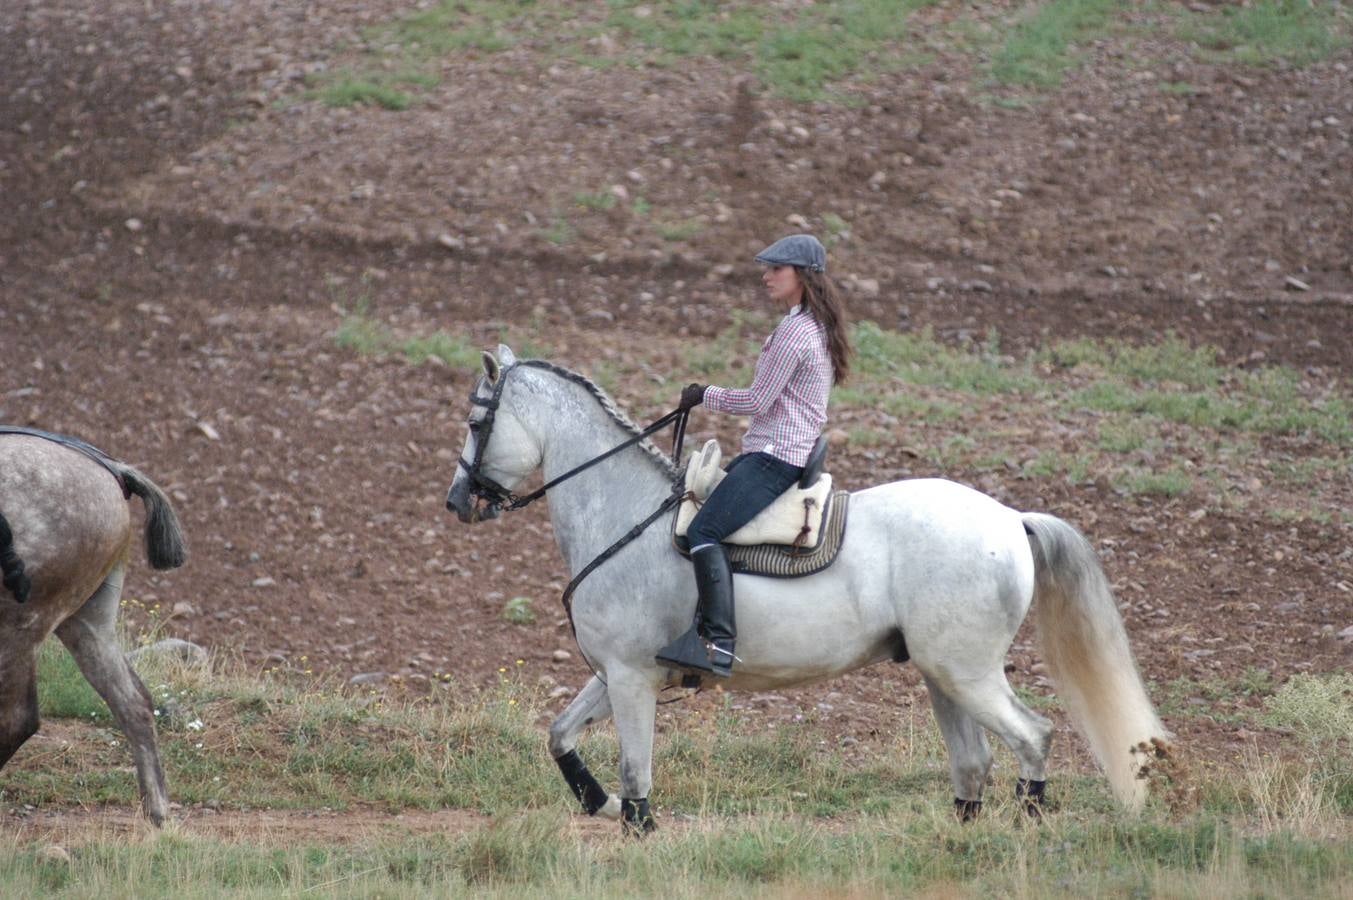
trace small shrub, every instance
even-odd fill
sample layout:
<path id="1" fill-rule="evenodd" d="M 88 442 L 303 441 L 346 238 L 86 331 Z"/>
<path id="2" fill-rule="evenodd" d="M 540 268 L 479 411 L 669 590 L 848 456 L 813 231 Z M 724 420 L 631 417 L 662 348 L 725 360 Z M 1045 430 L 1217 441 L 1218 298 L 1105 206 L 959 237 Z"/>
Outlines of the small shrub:
<path id="1" fill-rule="evenodd" d="M 1264 719 L 1267 724 L 1288 728 L 1314 747 L 1332 749 L 1341 744 L 1347 752 L 1353 748 L 1353 674 L 1340 673 L 1328 676 L 1301 674 L 1293 676 L 1266 704 Z"/>
<path id="2" fill-rule="evenodd" d="M 328 106 L 345 107 L 356 105 L 375 105 L 389 110 L 400 111 L 410 108 L 414 98 L 407 92 L 367 78 L 348 76 L 339 78 L 325 85 L 319 92 L 319 96 Z"/>
<path id="3" fill-rule="evenodd" d="M 532 607 L 534 599 L 524 596 L 516 596 L 506 602 L 503 611 L 503 618 L 515 624 L 529 624 L 535 621 L 536 616 Z"/>
<path id="4" fill-rule="evenodd" d="M 456 855 L 459 870 L 468 883 L 478 885 L 488 885 L 506 883 L 541 883 L 546 881 L 563 853 L 564 839 L 558 814 L 541 811 L 501 818 L 484 828 L 477 830 L 463 841 Z"/>

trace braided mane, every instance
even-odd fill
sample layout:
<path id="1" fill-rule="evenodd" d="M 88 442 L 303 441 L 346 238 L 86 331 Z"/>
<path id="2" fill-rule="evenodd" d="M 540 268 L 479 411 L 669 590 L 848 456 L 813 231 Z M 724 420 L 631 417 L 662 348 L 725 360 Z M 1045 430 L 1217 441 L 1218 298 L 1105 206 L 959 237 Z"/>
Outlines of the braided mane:
<path id="1" fill-rule="evenodd" d="M 584 388 L 596 399 L 601 407 L 613 421 L 632 435 L 638 435 L 643 429 L 637 425 L 620 409 L 603 389 L 585 376 L 556 364 L 542 360 L 531 359 L 520 361 L 516 364 L 547 371 Z M 667 455 L 649 439 L 645 438 L 636 445 L 640 449 L 657 463 L 669 478 L 676 478 L 679 472 Z"/>

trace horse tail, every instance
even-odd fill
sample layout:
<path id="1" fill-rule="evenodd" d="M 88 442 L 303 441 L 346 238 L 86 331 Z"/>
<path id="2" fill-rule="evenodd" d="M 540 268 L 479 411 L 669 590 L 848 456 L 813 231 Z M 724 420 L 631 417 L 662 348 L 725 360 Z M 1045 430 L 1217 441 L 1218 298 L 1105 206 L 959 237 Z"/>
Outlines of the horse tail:
<path id="1" fill-rule="evenodd" d="M 30 592 L 31 584 L 22 561 L 15 552 L 13 542 L 13 534 L 8 522 L 0 513 L 0 572 L 3 576 L 3 584 L 20 604 L 27 602 Z"/>
<path id="2" fill-rule="evenodd" d="M 127 490 L 141 498 L 146 508 L 144 536 L 148 561 L 153 568 L 162 570 L 175 568 L 183 565 L 187 555 L 185 540 L 179 521 L 166 495 L 153 481 L 135 468 L 116 460 L 110 460 Z"/>
<path id="3" fill-rule="evenodd" d="M 1155 712 L 1133 658 L 1119 611 L 1097 555 L 1085 537 L 1069 523 L 1050 515 L 1031 513 L 1021 516 L 1033 551 L 1036 576 L 1034 603 L 1040 651 L 1075 726 L 1087 740 L 1117 799 L 1129 809 L 1138 810 L 1145 800 L 1147 764 L 1165 751 L 1169 735 Z"/>

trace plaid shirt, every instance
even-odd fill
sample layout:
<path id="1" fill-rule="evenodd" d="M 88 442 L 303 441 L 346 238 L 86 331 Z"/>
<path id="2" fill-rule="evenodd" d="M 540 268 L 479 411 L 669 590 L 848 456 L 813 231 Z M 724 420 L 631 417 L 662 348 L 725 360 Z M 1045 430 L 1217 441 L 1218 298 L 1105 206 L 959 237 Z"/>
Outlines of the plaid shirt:
<path id="1" fill-rule="evenodd" d="M 708 409 L 752 417 L 742 445 L 743 452 L 764 452 L 793 465 L 802 467 L 827 418 L 828 397 L 833 378 L 833 369 L 827 349 L 825 332 L 812 315 L 797 307 L 782 319 L 765 342 L 757 361 L 752 385 L 745 390 L 710 386 L 702 399 Z"/>

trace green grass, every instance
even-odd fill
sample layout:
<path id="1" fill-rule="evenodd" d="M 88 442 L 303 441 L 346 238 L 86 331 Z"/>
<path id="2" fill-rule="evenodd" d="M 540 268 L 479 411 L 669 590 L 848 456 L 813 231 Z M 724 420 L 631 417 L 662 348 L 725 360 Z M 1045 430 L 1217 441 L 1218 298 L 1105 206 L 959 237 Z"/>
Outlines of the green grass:
<path id="1" fill-rule="evenodd" d="M 974 70 L 991 85 L 1042 92 L 1058 88 L 1067 72 L 1080 65 L 1083 47 L 1146 27 L 1188 41 L 1205 60 L 1225 63 L 1306 65 L 1329 57 L 1351 40 L 1347 13 L 1341 4 L 1300 0 L 1263 0 L 1201 12 L 1154 6 L 1151 26 L 1134 23 L 1128 14 L 1141 8 L 1121 0 L 1057 0 L 1028 4 L 1013 21 L 993 20 L 991 10 L 959 8 L 940 30 L 915 26 L 912 15 L 937 0 L 848 0 L 776 6 L 772 12 L 754 0 L 611 0 L 607 4 L 544 3 L 533 0 L 442 0 L 426 8 L 362 32 L 368 50 L 356 68 L 338 67 L 308 79 L 314 95 L 334 106 L 368 105 L 403 111 L 416 103 L 419 92 L 440 82 L 445 62 L 525 48 L 538 53 L 543 68 L 561 56 L 590 67 L 688 67 L 709 59 L 755 77 L 763 89 L 779 100 L 852 103 L 849 84 L 926 61 L 933 46 L 941 45 L 974 59 Z M 983 95 L 991 102 L 1011 109 L 1029 104 L 1028 97 Z M 1183 82 L 1163 82 L 1165 93 L 1190 94 L 1195 87 Z"/>
<path id="2" fill-rule="evenodd" d="M 505 602 L 502 615 L 504 619 L 514 624 L 526 625 L 535 621 L 536 617 L 533 607 L 534 599 L 524 596 L 516 596 Z"/>
<path id="3" fill-rule="evenodd" d="M 632 54 L 634 46 L 647 50 L 647 62 L 674 66 L 691 57 L 706 57 L 723 60 L 753 72 L 772 93 L 792 100 L 817 100 L 831 97 L 831 86 L 847 79 L 897 67 L 917 59 L 907 45 L 910 32 L 908 16 L 916 10 L 929 4 L 929 0 L 860 0 L 777 9 L 770 15 L 762 4 L 746 2 L 725 3 L 702 0 L 651 3 L 638 0 L 613 0 L 604 29 L 615 32 L 620 45 Z"/>
<path id="4" fill-rule="evenodd" d="M 1047 90 L 1059 86 L 1066 71 L 1078 63 L 1075 46 L 1109 31 L 1126 4 L 1122 0 L 1053 0 L 1037 5 L 1010 30 L 1009 36 L 994 54 L 989 67 L 990 76 L 998 83 Z"/>
<path id="5" fill-rule="evenodd" d="M 619 200 L 614 193 L 606 192 L 589 192 L 579 191 L 574 194 L 575 203 L 582 208 L 595 211 L 604 211 L 613 208 Z"/>
<path id="6" fill-rule="evenodd" d="M 890 419 L 854 424 L 847 432 L 851 445 L 890 451 L 902 446 L 944 471 L 1017 469 L 1023 478 L 1055 478 L 1075 485 L 1104 476 L 1121 494 L 1169 498 L 1195 494 L 1211 505 L 1244 507 L 1247 497 L 1234 489 L 1233 471 L 1241 460 L 1264 459 L 1259 474 L 1300 489 L 1305 496 L 1279 508 L 1284 518 L 1330 522 L 1339 514 L 1310 501 L 1322 480 L 1338 480 L 1353 471 L 1353 398 L 1339 381 L 1312 386 L 1302 373 L 1283 367 L 1240 369 L 1222 364 L 1215 348 L 1191 346 L 1171 334 L 1152 344 L 1087 339 L 1057 343 L 1020 360 L 1002 352 L 998 333 L 990 332 L 980 346 L 946 344 L 928 330 L 912 333 L 888 331 L 867 320 L 852 327 L 853 365 L 851 381 L 832 390 L 833 409 L 881 412 Z M 686 343 L 672 378 L 735 386 L 749 384 L 760 341 L 773 324 L 768 316 L 735 311 L 726 327 L 712 339 Z M 402 353 L 414 363 L 433 355 L 457 367 L 478 368 L 479 350 L 463 338 L 439 332 L 401 337 L 369 315 L 360 301 L 334 334 L 339 344 L 365 354 Z M 1027 431 L 1013 430 L 1019 449 L 1013 452 L 1002 429 L 950 433 L 951 423 L 992 415 L 1035 421 L 1076 436 L 1075 443 L 1031 443 Z M 618 395 L 640 369 L 628 363 L 601 360 L 586 372 L 624 405 L 663 406 L 670 402 L 670 384 L 659 385 L 628 399 Z M 1275 437 L 1311 443 L 1308 457 L 1275 451 L 1264 444 Z M 549 358 L 549 349 L 528 342 L 517 348 L 522 355 Z"/>
<path id="7" fill-rule="evenodd" d="M 318 96 L 328 105 L 342 107 L 357 105 L 374 105 L 391 110 L 405 110 L 413 104 L 413 97 L 409 93 L 367 78 L 355 77 L 341 77 L 335 80 L 327 81 L 318 91 Z"/>
<path id="8" fill-rule="evenodd" d="M 933 723 L 907 718 L 895 740 L 847 761 L 812 720 L 751 732 L 730 706 L 690 716 L 658 737 L 654 767 L 659 833 L 640 843 L 567 828 L 574 804 L 545 753 L 540 698 L 522 669 L 505 663 L 496 688 L 476 689 L 439 677 L 448 688 L 421 700 L 394 701 L 360 691 L 331 690 L 286 673 L 255 677 L 161 663 L 147 681 L 189 706 L 204 728 L 162 728 L 161 744 L 173 795 L 181 804 L 212 802 L 228 809 L 303 809 L 468 810 L 492 815 L 460 832 L 428 835 L 392 830 L 335 844 L 276 842 L 266 831 L 225 842 L 193 833 L 192 823 L 141 840 L 96 833 L 66 843 L 67 860 L 46 854 L 44 840 L 13 836 L 0 840 L 7 891 L 16 896 L 169 896 L 633 897 L 671 893 L 671 885 L 700 896 L 966 893 L 971 895 L 1334 896 L 1353 874 L 1353 841 L 1345 824 L 1353 798 L 1349 748 L 1350 679 L 1347 675 L 1296 677 L 1280 687 L 1258 669 L 1233 682 L 1180 680 L 1154 690 L 1165 705 L 1183 703 L 1181 714 L 1225 715 L 1252 728 L 1281 727 L 1292 736 L 1274 755 L 1210 761 L 1189 783 L 1197 806 L 1171 813 L 1168 788 L 1138 818 L 1115 811 L 1101 777 L 1061 773 L 1050 788 L 1057 805 L 1039 828 L 1018 828 L 1009 755 L 1002 749 L 983 819 L 962 827 L 952 817 L 946 760 Z M 109 745 L 106 727 L 86 727 L 61 754 L 21 752 L 11 764 L 0 797 L 7 807 L 135 802 L 125 748 Z M 614 784 L 618 749 L 609 727 L 586 738 L 579 750 L 604 783 Z M 1028 703 L 1055 709 L 1058 700 L 1019 689 Z M 1244 698 L 1263 698 L 1264 709 L 1245 707 Z"/>
<path id="9" fill-rule="evenodd" d="M 937 341 L 928 328 L 917 334 L 887 331 L 872 322 L 864 321 L 854 327 L 851 338 L 854 351 L 855 376 L 862 381 L 873 383 L 891 381 L 910 384 L 939 386 L 976 394 L 1004 394 L 1033 389 L 1037 382 L 1027 369 L 1001 358 L 990 344 L 984 352 L 976 353 L 952 348 Z"/>
<path id="10" fill-rule="evenodd" d="M 442 331 L 400 337 L 384 324 L 361 311 L 347 314 L 334 333 L 334 340 L 337 345 L 363 355 L 400 354 L 413 365 L 435 357 L 453 367 L 476 370 L 481 367 L 482 348 L 470 344 L 467 338 Z M 553 355 L 550 345 L 536 336 L 542 327 L 532 326 L 530 334 L 506 332 L 501 339 L 513 347 L 520 358 L 548 358 Z"/>
<path id="11" fill-rule="evenodd" d="M 1188 493 L 1192 490 L 1194 483 L 1193 477 L 1180 468 L 1172 466 L 1162 471 L 1147 471 L 1131 467 L 1117 472 L 1112 479 L 1114 486 L 1126 493 L 1170 497 L 1180 496 Z"/>
<path id="12" fill-rule="evenodd" d="M 711 0 L 612 0 L 603 8 L 572 4 L 548 4 L 522 0 L 444 0 L 433 6 L 383 26 L 366 29 L 366 41 L 376 49 L 366 70 L 318 76 L 315 82 L 322 100 L 335 105 L 370 103 L 393 109 L 408 108 L 414 98 L 395 84 L 427 86 L 438 82 L 437 61 L 473 54 L 491 54 L 528 44 L 549 57 L 563 55 L 587 66 L 685 66 L 700 58 L 720 60 L 757 76 L 764 87 L 778 97 L 799 100 L 830 100 L 835 86 L 917 62 L 908 20 L 911 13 L 936 0 L 858 0 L 780 8 L 769 16 L 763 5 L 749 0 L 716 3 Z M 384 73 L 393 68 L 406 73 L 395 83 Z"/>
<path id="13" fill-rule="evenodd" d="M 481 349 L 470 344 L 465 337 L 438 331 L 429 334 L 398 337 L 387 326 L 371 318 L 362 307 L 344 317 L 334 335 L 335 343 L 363 355 L 402 354 L 410 363 L 417 364 L 434 357 L 454 367 L 473 369 L 480 367 Z"/>
<path id="14" fill-rule="evenodd" d="M 1296 66 L 1304 66 L 1327 58 L 1351 42 L 1347 14 L 1340 12 L 1342 4 L 1335 2 L 1311 2 L 1307 0 L 1254 0 L 1243 5 L 1224 4 L 1214 15 L 1193 17 L 1183 26 L 1186 33 L 1218 61 L 1251 65 L 1270 65 L 1280 60 Z"/>
<path id="15" fill-rule="evenodd" d="M 38 681 L 42 688 L 39 694 L 39 712 L 43 718 L 69 718 L 100 722 L 111 722 L 111 715 L 105 703 L 83 677 L 74 659 L 60 642 L 53 638 L 45 641 L 39 648 L 37 660 Z"/>
<path id="16" fill-rule="evenodd" d="M 1090 385 L 1076 392 L 1074 404 L 1108 412 L 1148 416 L 1198 427 L 1266 434 L 1312 434 L 1338 445 L 1353 444 L 1353 405 L 1343 393 L 1309 399 L 1302 394 L 1302 374 L 1288 368 L 1273 367 L 1250 371 L 1225 367 L 1217 362 L 1217 351 L 1210 347 L 1191 347 L 1171 334 L 1155 345 L 1134 345 L 1115 340 L 1099 341 L 1089 339 L 1061 342 L 1040 354 L 1040 360 L 1051 365 L 1081 370 L 1093 377 Z"/>
<path id="17" fill-rule="evenodd" d="M 872 817 L 863 828 L 831 829 L 771 817 L 656 835 L 643 842 L 585 842 L 569 834 L 558 811 L 525 811 L 504 817 L 465 836 L 425 836 L 340 847 L 307 845 L 273 848 L 251 842 L 229 842 L 185 834 L 129 843 L 108 839 L 79 849 L 69 864 L 44 859 L 37 846 L 0 846 L 14 896 L 79 897 L 133 889 L 138 898 L 218 896 L 628 898 L 639 896 L 1065 896 L 1068 892 L 1107 896 L 1339 896 L 1338 883 L 1351 872 L 1346 848 L 1291 834 L 1248 834 L 1215 817 L 1201 816 L 1175 824 L 1096 819 L 1018 829 L 1001 820 L 960 827 L 932 815 Z"/>
<path id="18" fill-rule="evenodd" d="M 555 217 L 548 225 L 540 230 L 540 237 L 553 244 L 562 245 L 571 243 L 576 239 L 577 233 L 575 227 L 566 220 L 560 217 Z"/>
<path id="19" fill-rule="evenodd" d="M 696 236 L 704 230 L 704 224 L 697 219 L 685 219 L 687 220 L 655 223 L 654 228 L 663 239 L 670 241 L 684 241 Z"/>

